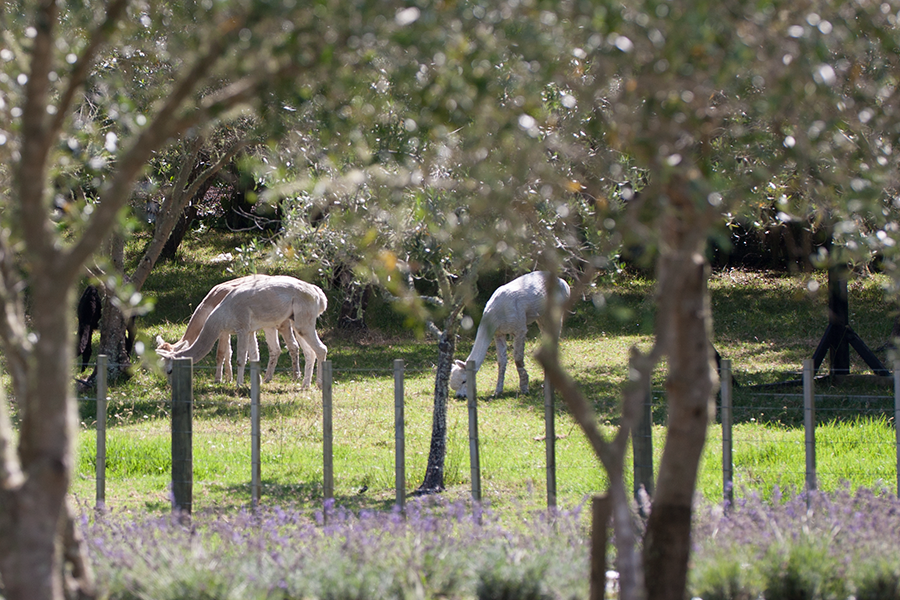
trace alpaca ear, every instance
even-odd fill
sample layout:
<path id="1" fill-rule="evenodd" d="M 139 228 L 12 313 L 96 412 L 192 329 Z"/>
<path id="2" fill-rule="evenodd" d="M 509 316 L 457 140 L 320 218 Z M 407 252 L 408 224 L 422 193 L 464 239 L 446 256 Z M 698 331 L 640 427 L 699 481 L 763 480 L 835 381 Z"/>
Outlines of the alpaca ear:
<path id="1" fill-rule="evenodd" d="M 157 335 L 156 338 L 156 343 L 158 349 L 166 343 L 163 338 L 159 335 Z"/>
<path id="2" fill-rule="evenodd" d="M 466 368 L 466 363 L 463 361 L 458 359 L 456 360 L 455 361 L 455 366 L 464 369 Z"/>

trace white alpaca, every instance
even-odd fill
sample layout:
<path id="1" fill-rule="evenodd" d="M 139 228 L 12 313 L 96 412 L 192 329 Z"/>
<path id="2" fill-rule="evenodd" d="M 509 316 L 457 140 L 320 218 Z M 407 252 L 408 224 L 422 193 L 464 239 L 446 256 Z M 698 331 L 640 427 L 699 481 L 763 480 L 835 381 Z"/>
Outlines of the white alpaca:
<path id="1" fill-rule="evenodd" d="M 316 360 L 307 359 L 303 387 L 308 387 L 311 382 L 313 363 L 318 361 L 317 382 L 321 387 L 322 377 L 322 364 L 328 350 L 318 337 L 315 329 L 316 319 L 327 308 L 327 299 L 320 288 L 292 277 L 282 276 L 255 277 L 229 291 L 208 315 L 197 338 L 188 347 L 175 351 L 157 349 L 158 354 L 164 358 L 167 375 L 171 372 L 172 360 L 179 358 L 192 358 L 195 362 L 207 355 L 222 334 L 237 334 L 238 379 L 241 383 L 248 350 L 248 341 L 252 333 L 260 329 L 277 328 L 288 320 L 305 354 L 307 347 Z"/>
<path id="2" fill-rule="evenodd" d="M 213 287 L 204 298 L 195 310 L 181 339 L 173 344 L 157 338 L 157 349 L 164 352 L 173 353 L 188 347 L 197 339 L 203 326 L 212 310 L 220 303 L 229 292 L 239 286 L 267 276 L 263 275 L 250 275 L 224 282 Z M 293 374 L 296 378 L 300 378 L 299 359 L 299 345 L 294 335 L 289 320 L 274 328 L 263 328 L 269 350 L 269 361 L 264 379 L 266 383 L 272 380 L 281 350 L 278 338 L 279 332 L 284 339 L 292 359 Z M 231 341 L 229 333 L 222 332 L 218 340 L 215 379 L 217 383 L 223 381 L 223 365 L 225 381 L 231 381 L 233 377 L 231 358 Z M 254 331 L 247 343 L 250 361 L 259 360 L 258 344 Z M 304 354 L 307 361 L 314 359 L 312 350 L 304 346 Z"/>
<path id="3" fill-rule="evenodd" d="M 498 377 L 495 395 L 502 394 L 507 360 L 507 335 L 514 335 L 514 359 L 519 375 L 520 393 L 528 393 L 528 377 L 524 364 L 525 339 L 528 325 L 536 321 L 543 332 L 545 322 L 544 318 L 547 308 L 547 273 L 539 271 L 526 274 L 498 288 L 489 299 L 480 322 L 472 350 L 465 362 L 457 359 L 451 370 L 449 384 L 459 397 L 465 397 L 466 379 L 466 362 L 474 360 L 476 373 L 484 361 L 492 339 L 496 344 L 498 363 Z M 562 279 L 557 279 L 557 285 L 554 291 L 559 294 L 557 301 L 562 303 L 568 300 L 570 293 L 569 287 Z"/>

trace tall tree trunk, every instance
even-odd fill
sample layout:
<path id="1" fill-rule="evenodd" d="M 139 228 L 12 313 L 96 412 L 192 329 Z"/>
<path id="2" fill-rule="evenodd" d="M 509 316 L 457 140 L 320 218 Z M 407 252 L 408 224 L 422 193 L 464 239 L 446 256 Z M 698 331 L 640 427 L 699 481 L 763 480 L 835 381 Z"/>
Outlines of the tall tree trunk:
<path id="1" fill-rule="evenodd" d="M 127 340 L 127 333 L 128 329 L 126 317 L 114 302 L 116 291 L 106 288 L 103 294 L 103 305 L 101 313 L 99 353 L 108 356 L 108 380 L 115 381 L 127 376 L 131 367 L 130 346 Z M 124 239 L 119 233 L 115 233 L 110 236 L 109 255 L 111 264 L 117 275 L 124 279 Z M 91 380 L 97 375 L 95 371 Z"/>
<path id="2" fill-rule="evenodd" d="M 666 192 L 674 208 L 662 221 L 662 252 L 658 262 L 657 340 L 668 357 L 667 400 L 669 411 L 666 441 L 661 459 L 655 493 L 644 539 L 644 560 L 648 600 L 681 600 L 685 599 L 690 543 L 692 506 L 699 463 L 705 442 L 707 426 L 713 406 L 714 358 L 709 338 L 711 323 L 707 285 L 708 267 L 704 252 L 707 227 L 701 226 L 705 215 L 697 213 L 687 185 L 675 177 Z"/>
<path id="3" fill-rule="evenodd" d="M 417 490 L 418 494 L 436 493 L 444 490 L 444 471 L 447 442 L 447 407 L 449 395 L 449 377 L 452 366 L 455 349 L 455 332 L 448 333 L 450 327 L 446 327 L 442 333 L 438 346 L 439 352 L 435 382 L 433 421 L 431 443 L 424 481 Z"/>
<path id="4" fill-rule="evenodd" d="M 194 198 L 191 204 L 185 208 L 160 253 L 159 260 L 168 261 L 174 261 L 179 247 L 195 219 L 199 211 L 198 202 L 211 186 L 211 181 L 208 184 L 204 185 L 198 194 Z"/>
<path id="5" fill-rule="evenodd" d="M 359 332 L 367 329 L 365 317 L 371 286 L 357 280 L 350 266 L 343 266 L 338 279 L 344 298 L 341 305 L 338 323 L 338 328 L 342 330 Z"/>
<path id="6" fill-rule="evenodd" d="M 21 410 L 19 448 L 22 476 L 8 479 L 0 489 L 0 575 L 5 589 L 4 596 L 10 599 L 30 599 L 59 598 L 63 597 L 62 546 L 59 542 L 67 524 L 66 495 L 71 476 L 76 416 L 70 369 L 41 367 L 73 364 L 70 312 L 75 303 L 59 298 L 59 288 L 64 289 L 69 297 L 72 284 L 65 285 L 66 275 L 58 277 L 36 277 L 32 279 L 33 320 L 32 330 L 36 337 L 27 366 L 34 375 L 28 379 L 25 389 L 26 397 L 18 399 Z"/>

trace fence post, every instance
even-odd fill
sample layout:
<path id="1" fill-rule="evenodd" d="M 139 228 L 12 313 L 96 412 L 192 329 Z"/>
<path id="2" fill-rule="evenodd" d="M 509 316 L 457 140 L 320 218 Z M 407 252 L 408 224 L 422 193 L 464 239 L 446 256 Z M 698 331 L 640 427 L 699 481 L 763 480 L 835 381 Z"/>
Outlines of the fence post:
<path id="1" fill-rule="evenodd" d="M 806 472 L 807 504 L 809 505 L 811 492 L 817 490 L 815 444 L 815 428 L 816 424 L 815 411 L 814 378 L 815 367 L 813 359 L 804 359 L 803 365 L 804 422 L 806 455 Z"/>
<path id="2" fill-rule="evenodd" d="M 468 407 L 468 419 L 470 466 L 472 493 L 473 500 L 477 503 L 481 503 L 482 499 L 480 476 L 480 465 L 478 437 L 477 401 L 476 396 L 476 369 L 474 359 L 466 362 L 466 376 Z"/>
<path id="3" fill-rule="evenodd" d="M 641 418 L 632 434 L 633 449 L 634 495 L 639 507 L 643 507 L 644 503 L 640 501 L 639 492 L 642 487 L 649 496 L 653 496 L 653 455 L 652 432 L 652 394 L 649 385 L 646 394 L 646 399 L 641 414 Z M 648 515 L 643 515 L 644 509 L 640 508 L 641 514 L 646 517 Z"/>
<path id="4" fill-rule="evenodd" d="M 258 361 L 252 361 L 250 365 L 250 389 L 251 411 L 251 507 L 255 510 L 258 506 L 261 494 L 261 434 L 260 411 L 260 374 Z"/>
<path id="5" fill-rule="evenodd" d="M 897 481 L 897 494 L 900 498 L 900 361 L 895 361 L 893 365 L 894 397 L 894 421 L 895 427 L 896 449 Z"/>
<path id="6" fill-rule="evenodd" d="M 727 511 L 733 504 L 733 459 L 732 455 L 733 445 L 732 431 L 733 419 L 733 407 L 731 365 L 731 361 L 723 358 L 720 365 L 720 389 L 721 407 L 723 466 L 723 500 Z"/>
<path id="7" fill-rule="evenodd" d="M 105 509 L 106 471 L 106 436 L 107 414 L 108 366 L 108 357 L 102 354 L 97 357 L 97 373 L 96 380 L 97 384 L 96 407 L 96 432 L 97 436 L 96 451 L 96 509 L 101 510 Z"/>
<path id="8" fill-rule="evenodd" d="M 546 450 L 546 467 L 547 497 L 548 509 L 556 508 L 557 504 L 555 438 L 555 411 L 553 389 L 549 380 L 545 377 L 543 389 L 544 393 L 545 440 Z"/>
<path id="9" fill-rule="evenodd" d="M 394 422 L 395 434 L 395 488 L 396 504 L 401 513 L 405 508 L 405 427 L 404 404 L 404 361 L 396 358 L 393 362 L 394 380 L 394 406 L 395 418 Z"/>
<path id="10" fill-rule="evenodd" d="M 192 358 L 174 359 L 171 379 L 172 385 L 172 475 L 173 511 L 189 515 L 192 511 Z"/>
<path id="11" fill-rule="evenodd" d="M 323 384 L 322 388 L 323 404 L 323 477 L 324 515 L 327 520 L 327 514 L 334 496 L 333 461 L 333 449 L 332 392 L 333 378 L 332 363 L 329 359 L 322 363 L 323 371 Z"/>
<path id="12" fill-rule="evenodd" d="M 606 584 L 606 554 L 608 539 L 608 527 L 612 511 L 612 503 L 610 497 L 605 494 L 592 497 L 592 515 L 590 561 L 590 583 L 589 596 L 590 600 L 604 600 Z"/>

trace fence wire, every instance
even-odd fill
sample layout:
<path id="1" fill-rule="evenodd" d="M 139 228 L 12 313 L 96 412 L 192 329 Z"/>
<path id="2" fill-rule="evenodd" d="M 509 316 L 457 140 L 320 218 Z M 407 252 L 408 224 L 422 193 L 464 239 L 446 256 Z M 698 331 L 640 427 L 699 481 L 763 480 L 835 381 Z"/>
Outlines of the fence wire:
<path id="1" fill-rule="evenodd" d="M 335 369 L 333 373 L 332 456 L 336 500 L 344 503 L 366 497 L 392 504 L 396 493 L 412 494 L 422 482 L 430 449 L 434 403 L 433 369 L 406 370 L 403 377 L 403 481 L 398 481 L 397 433 L 394 406 L 394 369 Z M 173 503 L 172 432 L 165 423 L 172 419 L 172 397 L 168 394 L 138 401 L 108 397 L 105 445 L 90 442 L 90 434 L 82 434 L 78 455 L 75 486 L 83 498 L 105 495 L 150 497 L 143 503 L 158 508 Z M 732 447 L 731 484 L 719 476 L 719 491 L 724 496 L 730 484 L 737 493 L 777 494 L 779 490 L 801 490 L 808 485 L 803 394 L 798 392 L 739 390 L 734 393 L 730 439 Z M 819 489 L 834 489 L 846 485 L 896 490 L 898 477 L 894 395 L 815 393 L 816 481 Z M 304 390 L 281 369 L 272 383 L 263 386 L 260 393 L 260 478 L 258 494 L 266 501 L 316 503 L 325 495 L 322 392 L 316 387 Z M 249 385 L 217 384 L 192 392 L 192 490 L 195 505 L 214 504 L 227 497 L 245 505 L 250 500 L 252 459 Z M 548 493 L 547 459 L 544 424 L 538 413 L 522 427 L 520 406 L 479 398 L 478 440 L 482 497 L 486 501 L 508 494 L 513 488 L 543 495 Z M 559 402 L 555 408 L 555 470 L 552 476 L 559 496 L 584 496 L 606 489 L 607 479 L 580 430 Z M 447 448 L 444 477 L 446 485 L 471 485 L 466 402 L 450 398 L 447 409 Z M 665 441 L 666 396 L 655 389 L 648 396 L 651 475 L 656 473 Z M 724 470 L 722 412 L 719 404 L 715 422 L 710 425 L 704 461 L 716 461 Z M 83 430 L 98 428 L 97 396 L 78 395 Z M 626 468 L 640 484 L 640 467 L 629 454 Z M 212 367 L 194 367 L 195 374 L 210 380 Z M 102 477 L 97 470 L 98 450 L 106 454 Z M 511 453 L 510 436 L 518 437 Z"/>

